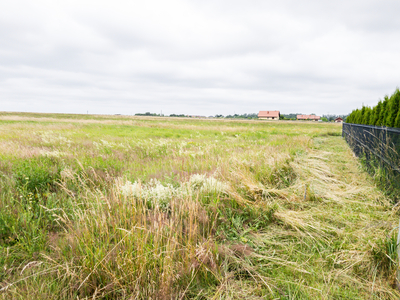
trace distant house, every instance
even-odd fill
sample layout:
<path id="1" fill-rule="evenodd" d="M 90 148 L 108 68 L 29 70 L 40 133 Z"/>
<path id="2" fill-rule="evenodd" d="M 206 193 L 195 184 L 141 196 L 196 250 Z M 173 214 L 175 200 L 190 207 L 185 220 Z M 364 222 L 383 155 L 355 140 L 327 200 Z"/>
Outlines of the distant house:
<path id="1" fill-rule="evenodd" d="M 297 120 L 305 120 L 318 121 L 322 118 L 320 116 L 312 115 L 297 115 Z"/>
<path id="2" fill-rule="evenodd" d="M 344 121 L 341 117 L 339 117 L 335 119 L 334 122 L 341 123 Z"/>
<path id="3" fill-rule="evenodd" d="M 271 120 L 279 120 L 280 116 L 280 111 L 260 111 L 258 115 L 259 120 L 260 119 Z"/>

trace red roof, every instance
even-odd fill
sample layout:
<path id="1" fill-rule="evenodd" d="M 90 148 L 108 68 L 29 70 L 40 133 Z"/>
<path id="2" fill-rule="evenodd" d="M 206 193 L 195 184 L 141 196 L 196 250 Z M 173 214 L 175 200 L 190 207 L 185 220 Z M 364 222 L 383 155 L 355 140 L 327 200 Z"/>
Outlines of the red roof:
<path id="1" fill-rule="evenodd" d="M 280 112 L 278 111 L 260 111 L 258 115 L 259 118 L 264 118 L 271 117 L 278 118 L 280 114 Z"/>
<path id="2" fill-rule="evenodd" d="M 297 115 L 297 119 L 300 120 L 319 120 L 321 117 L 320 116 L 312 115 Z"/>

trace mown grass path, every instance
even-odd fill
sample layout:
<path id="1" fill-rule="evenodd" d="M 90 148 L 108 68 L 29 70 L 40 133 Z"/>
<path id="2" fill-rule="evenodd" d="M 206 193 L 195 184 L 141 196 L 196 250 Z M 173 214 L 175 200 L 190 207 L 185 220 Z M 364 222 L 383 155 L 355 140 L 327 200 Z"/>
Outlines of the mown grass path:
<path id="1" fill-rule="evenodd" d="M 314 138 L 313 146 L 306 154 L 297 156 L 291 164 L 298 177 L 294 184 L 285 189 L 275 190 L 271 202 L 278 206 L 274 214 L 274 222 L 262 230 L 243 235 L 242 240 L 251 245 L 252 252 L 247 251 L 246 268 L 256 279 L 226 282 L 224 290 L 220 287 L 217 292 L 218 297 L 257 299 L 260 297 L 270 299 L 397 299 L 399 295 L 394 287 L 397 264 L 395 228 L 397 223 L 397 210 L 374 185 L 372 178 L 362 170 L 361 166 L 341 137 L 335 136 Z M 259 289 L 254 287 L 254 280 L 260 282 Z"/>

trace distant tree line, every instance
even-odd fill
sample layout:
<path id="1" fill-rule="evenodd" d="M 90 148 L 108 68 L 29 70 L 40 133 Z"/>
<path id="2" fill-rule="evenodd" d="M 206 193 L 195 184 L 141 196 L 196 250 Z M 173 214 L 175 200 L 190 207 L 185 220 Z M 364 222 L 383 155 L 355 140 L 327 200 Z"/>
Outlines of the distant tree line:
<path id="1" fill-rule="evenodd" d="M 299 113 L 290 113 L 288 114 L 280 114 L 280 119 L 283 120 L 295 120 L 297 119 L 297 115 L 301 114 Z"/>
<path id="2" fill-rule="evenodd" d="M 246 114 L 239 114 L 229 115 L 225 116 L 221 114 L 217 114 L 214 116 L 209 116 L 209 118 L 229 118 L 248 119 L 256 119 L 258 118 L 258 114 L 256 113 L 248 113 L 250 114 L 244 113 Z M 139 116 L 165 116 L 163 115 L 147 112 L 145 113 L 137 113 L 134 115 Z M 203 117 L 201 116 L 196 116 L 181 114 L 170 114 L 169 117 Z"/>
<path id="3" fill-rule="evenodd" d="M 250 114 L 244 113 L 246 114 L 240 114 L 228 115 L 224 118 L 232 118 L 249 119 L 253 119 L 258 118 L 258 114 L 254 113 L 248 113 Z M 223 117 L 222 115 L 219 116 Z"/>
<path id="4" fill-rule="evenodd" d="M 210 116 L 207 118 L 217 118 L 240 119 L 258 119 L 258 114 L 256 113 L 246 113 L 242 114 L 237 114 L 229 115 L 225 116 L 221 114 L 218 114 L 214 116 Z M 335 120 L 336 118 L 340 117 L 346 120 L 347 115 L 338 115 L 331 114 L 327 115 L 323 115 L 321 119 L 326 122 Z M 301 115 L 303 113 L 291 113 L 287 114 L 280 114 L 280 119 L 283 120 L 297 120 L 297 115 Z M 164 116 L 164 115 L 153 113 L 148 112 L 144 113 L 137 113 L 134 115 L 139 116 L 159 116 L 157 117 Z M 169 117 L 201 117 L 199 116 L 194 116 L 182 114 L 170 114 Z"/>
<path id="5" fill-rule="evenodd" d="M 349 115 L 340 115 L 332 114 L 328 114 L 326 115 L 322 115 L 321 118 L 322 120 L 328 122 L 329 120 L 329 122 L 333 121 L 338 118 L 340 117 L 341 118 L 345 121 L 348 116 Z"/>
<path id="6" fill-rule="evenodd" d="M 137 113 L 134 115 L 139 116 L 162 116 L 159 114 L 147 112 L 145 113 Z"/>
<path id="7" fill-rule="evenodd" d="M 364 106 L 360 109 L 354 109 L 351 113 L 347 118 L 346 122 L 349 123 L 369 125 L 382 126 L 393 127 L 400 128 L 400 92 L 398 87 L 390 97 L 386 95 L 383 100 L 380 100 L 376 106 L 372 107 Z"/>

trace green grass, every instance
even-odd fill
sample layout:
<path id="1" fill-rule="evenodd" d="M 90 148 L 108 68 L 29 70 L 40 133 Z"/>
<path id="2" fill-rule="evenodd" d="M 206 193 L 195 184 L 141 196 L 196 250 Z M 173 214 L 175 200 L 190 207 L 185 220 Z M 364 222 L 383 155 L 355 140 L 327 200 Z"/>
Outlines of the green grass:
<path id="1" fill-rule="evenodd" d="M 13 113 L 0 113 L 0 299 L 307 299 L 396 299 L 400 296 L 395 288 L 398 263 L 395 229 L 397 222 L 397 209 L 363 169 L 341 137 L 341 127 L 337 124 L 283 121 L 279 122 L 140 117 Z"/>

